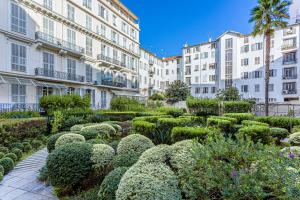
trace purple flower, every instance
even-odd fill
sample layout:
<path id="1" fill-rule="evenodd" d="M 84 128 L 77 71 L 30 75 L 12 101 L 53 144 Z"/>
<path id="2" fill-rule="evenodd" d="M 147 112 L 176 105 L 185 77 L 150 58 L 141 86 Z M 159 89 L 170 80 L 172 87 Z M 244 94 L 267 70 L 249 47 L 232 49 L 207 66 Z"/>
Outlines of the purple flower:
<path id="1" fill-rule="evenodd" d="M 295 158 L 295 154 L 291 152 L 290 152 L 288 156 L 290 157 L 288 158 L 294 159 Z"/>
<path id="2" fill-rule="evenodd" d="M 239 173 L 235 170 L 234 169 L 231 173 L 232 178 L 236 178 L 238 174 Z"/>

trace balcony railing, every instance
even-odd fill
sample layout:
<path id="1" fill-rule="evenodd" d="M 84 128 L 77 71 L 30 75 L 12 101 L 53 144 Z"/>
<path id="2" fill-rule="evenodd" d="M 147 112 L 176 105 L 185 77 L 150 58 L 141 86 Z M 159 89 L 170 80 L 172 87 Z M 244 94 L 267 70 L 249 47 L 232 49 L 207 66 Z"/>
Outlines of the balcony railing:
<path id="1" fill-rule="evenodd" d="M 283 60 L 282 64 L 284 65 L 288 65 L 295 64 L 297 63 L 297 59 L 293 59 L 295 60 Z"/>
<path id="2" fill-rule="evenodd" d="M 0 103 L 0 112 L 4 112 L 17 111 L 35 111 L 39 112 L 41 111 L 40 108 L 39 104 L 31 103 L 32 104 L 24 103 Z"/>
<path id="3" fill-rule="evenodd" d="M 84 54 L 85 51 L 84 48 L 81 47 L 75 44 L 62 40 L 45 33 L 38 31 L 35 35 L 35 39 L 40 41 L 43 42 L 56 46 L 56 47 L 71 51 L 72 51 L 79 54 Z"/>
<path id="4" fill-rule="evenodd" d="M 127 64 L 115 58 L 111 58 L 107 56 L 102 54 L 98 54 L 97 57 L 98 60 L 103 61 L 107 63 L 117 65 L 115 66 L 120 66 L 124 68 L 130 69 L 131 70 L 135 70 L 135 68 L 131 66 L 127 65 L 125 65 Z"/>
<path id="5" fill-rule="evenodd" d="M 284 80 L 297 79 L 297 74 L 293 74 L 295 75 L 283 75 L 283 78 Z"/>
<path id="6" fill-rule="evenodd" d="M 297 45 L 295 44 L 284 44 L 286 45 L 282 45 L 282 50 L 286 50 L 293 49 L 297 48 Z"/>
<path id="7" fill-rule="evenodd" d="M 42 68 L 35 68 L 35 75 L 38 76 L 48 77 L 63 80 L 69 80 L 79 82 L 84 82 L 86 77 L 78 75 L 70 73 L 62 72 L 60 71 L 50 70 Z"/>
<path id="8" fill-rule="evenodd" d="M 297 94 L 297 90 L 283 90 L 282 93 L 284 95 Z"/>

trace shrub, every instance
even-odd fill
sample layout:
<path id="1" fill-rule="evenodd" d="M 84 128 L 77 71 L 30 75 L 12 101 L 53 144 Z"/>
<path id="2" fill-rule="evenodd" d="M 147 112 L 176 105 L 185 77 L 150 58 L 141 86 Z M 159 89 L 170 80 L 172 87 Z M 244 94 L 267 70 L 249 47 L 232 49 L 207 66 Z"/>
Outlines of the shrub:
<path id="1" fill-rule="evenodd" d="M 103 175 L 106 173 L 106 169 L 111 163 L 115 154 L 115 150 L 111 147 L 105 144 L 95 144 L 97 145 L 93 145 L 93 150 L 91 158 L 91 162 L 92 160 L 94 170 L 99 174 Z"/>
<path id="2" fill-rule="evenodd" d="M 35 139 L 33 140 L 32 140 L 31 144 L 34 149 L 39 149 L 43 144 L 43 142 L 39 140 Z"/>
<path id="3" fill-rule="evenodd" d="M 137 100 L 132 98 L 124 97 L 113 97 L 110 103 L 110 107 L 112 110 L 121 111 L 143 111 L 145 108 L 143 104 L 142 104 Z"/>
<path id="4" fill-rule="evenodd" d="M 292 133 L 300 132 L 300 126 L 294 126 L 292 129 Z"/>
<path id="5" fill-rule="evenodd" d="M 266 123 L 273 127 L 284 128 L 288 130 L 291 130 L 293 126 L 295 126 L 300 125 L 300 119 L 298 118 L 287 117 L 275 116 L 270 116 L 268 117 L 257 117 L 256 120 L 257 121 L 261 122 Z"/>
<path id="6" fill-rule="evenodd" d="M 115 130 L 117 132 L 121 132 L 122 131 L 122 127 L 115 122 L 109 121 L 108 121 L 103 124 L 108 124 L 112 126 Z"/>
<path id="7" fill-rule="evenodd" d="M 2 152 L 0 152 L 0 159 L 4 157 L 6 155 Z"/>
<path id="8" fill-rule="evenodd" d="M 124 166 L 125 167 L 129 167 L 135 163 L 139 158 L 142 153 L 146 150 L 154 146 L 154 145 L 150 139 L 142 135 L 136 134 L 132 134 L 122 139 L 118 145 L 117 150 L 117 155 L 114 161 L 114 165 L 118 167 Z"/>
<path id="9" fill-rule="evenodd" d="M 255 125 L 260 126 L 264 126 L 269 127 L 269 124 L 256 121 L 248 120 L 243 120 L 242 123 L 243 126 L 251 126 Z"/>
<path id="10" fill-rule="evenodd" d="M 103 113 L 99 113 L 102 118 L 101 122 L 102 121 L 119 121 L 123 122 L 126 121 L 131 120 L 136 117 L 140 115 L 139 114 L 138 112 L 128 111 L 121 111 L 123 112 L 115 111 L 106 111 Z"/>
<path id="11" fill-rule="evenodd" d="M 152 123 L 145 121 L 134 121 L 133 124 L 133 129 L 134 133 L 140 134 L 145 136 L 151 139 L 153 139 L 153 137 L 155 134 L 156 129 L 156 125 L 153 123 Z"/>
<path id="12" fill-rule="evenodd" d="M 232 124 L 236 124 L 237 123 L 237 119 L 235 118 L 228 117 L 224 116 L 211 116 L 208 118 L 218 119 L 230 121 Z"/>
<path id="13" fill-rule="evenodd" d="M 289 137 L 289 141 L 291 145 L 293 145 L 300 146 L 300 132 L 298 132 L 291 134 Z"/>
<path id="14" fill-rule="evenodd" d="M 0 164 L 4 169 L 4 174 L 6 174 L 11 170 L 14 168 L 14 162 L 11 158 L 7 157 L 3 157 L 5 158 L 0 159 Z"/>
<path id="15" fill-rule="evenodd" d="M 10 145 L 10 149 L 12 149 L 17 148 L 22 150 L 24 147 L 24 145 L 20 142 L 15 142 Z"/>
<path id="16" fill-rule="evenodd" d="M 242 121 L 247 120 L 252 120 L 254 119 L 254 115 L 251 113 L 227 113 L 223 115 L 223 116 L 237 119 L 237 123 L 240 124 Z"/>
<path id="17" fill-rule="evenodd" d="M 223 101 L 224 111 L 226 113 L 244 113 L 251 112 L 252 108 L 253 105 L 249 102 L 245 101 L 225 101 L 224 103 Z"/>
<path id="18" fill-rule="evenodd" d="M 55 149 L 66 144 L 71 143 L 85 142 L 85 138 L 81 135 L 72 133 L 66 133 L 68 134 L 64 134 L 58 138 L 55 144 Z"/>
<path id="19" fill-rule="evenodd" d="M 11 158 L 14 162 L 15 164 L 18 160 L 18 158 L 16 154 L 12 153 L 8 153 L 3 157 L 6 158 Z"/>
<path id="20" fill-rule="evenodd" d="M 9 149 L 6 147 L 0 145 L 0 152 L 4 153 L 5 154 L 9 152 Z"/>
<path id="21" fill-rule="evenodd" d="M 11 152 L 15 154 L 16 155 L 18 160 L 20 160 L 22 157 L 22 150 L 18 149 L 19 148 L 14 148 L 14 150 L 13 148 Z"/>
<path id="22" fill-rule="evenodd" d="M 191 113 L 198 116 L 203 116 L 218 115 L 219 113 L 219 104 L 218 100 L 214 99 L 198 99 L 190 97 L 189 97 L 186 102 L 187 106 Z"/>
<path id="23" fill-rule="evenodd" d="M 137 117 L 133 119 L 133 122 L 138 121 L 144 121 L 152 123 L 157 123 L 158 119 L 163 118 L 169 118 L 172 116 L 162 115 L 157 115 L 153 116 L 149 116 Z"/>
<path id="24" fill-rule="evenodd" d="M 171 138 L 173 143 L 183 140 L 192 139 L 196 138 L 199 140 L 204 140 L 211 131 L 209 129 L 201 127 L 174 127 L 172 130 Z"/>
<path id="25" fill-rule="evenodd" d="M 226 133 L 230 133 L 232 131 L 233 127 L 234 124 L 230 121 L 225 119 L 219 118 L 211 118 L 211 117 L 207 119 L 207 126 L 211 127 L 215 127 L 220 129 L 222 132 Z"/>
<path id="26" fill-rule="evenodd" d="M 76 125 L 85 123 L 85 121 L 84 116 L 76 117 L 78 116 L 71 116 L 67 117 L 65 113 L 63 113 L 65 118 L 66 118 L 63 123 L 62 128 L 64 130 L 69 130 L 74 131 L 70 129 L 72 128 L 71 127 L 75 126 Z M 78 130 L 73 130 L 76 131 L 80 131 Z"/>
<path id="27" fill-rule="evenodd" d="M 185 101 L 190 93 L 190 89 L 188 85 L 185 83 L 179 80 L 177 80 L 173 82 L 166 88 L 165 93 L 165 95 L 167 99 L 167 102 L 172 103 L 174 103 L 180 101 Z"/>
<path id="28" fill-rule="evenodd" d="M 0 174 L 2 174 L 3 176 L 4 172 L 4 168 L 1 164 L 0 167 Z"/>
<path id="29" fill-rule="evenodd" d="M 61 130 L 63 126 L 64 120 L 65 119 L 64 116 L 60 110 L 56 110 L 58 111 L 54 111 L 53 114 L 52 118 L 50 124 L 51 122 L 51 133 L 56 133 Z"/>
<path id="30" fill-rule="evenodd" d="M 60 188 L 68 187 L 72 187 L 81 183 L 86 177 L 92 169 L 91 157 L 92 153 L 92 145 L 84 143 L 70 143 L 60 147 L 56 149 L 48 156 L 46 164 L 47 170 L 48 168 L 49 179 L 51 183 L 54 187 L 62 187 Z"/>
<path id="31" fill-rule="evenodd" d="M 154 101 L 162 101 L 166 98 L 165 97 L 162 93 L 156 93 L 152 95 L 147 99 Z"/>
<path id="32" fill-rule="evenodd" d="M 0 183 L 2 181 L 4 176 L 3 173 L 0 173 Z"/>
<path id="33" fill-rule="evenodd" d="M 165 115 L 170 115 L 174 117 L 178 117 L 183 115 L 184 113 L 183 109 L 172 107 L 160 107 L 162 108 L 158 108 L 157 111 L 163 113 L 167 114 Z"/>
<path id="34" fill-rule="evenodd" d="M 178 181 L 175 175 L 166 165 L 162 164 L 147 164 L 143 166 L 134 166 L 129 169 L 123 176 L 119 184 L 116 194 L 116 199 L 121 200 L 132 199 L 139 200 L 143 200 L 147 199 L 152 200 L 156 199 L 165 200 L 181 200 L 181 192 L 178 186 Z"/>
<path id="35" fill-rule="evenodd" d="M 39 181 L 43 181 L 44 182 L 48 180 L 48 171 L 47 166 L 43 166 L 39 171 L 38 179 Z"/>
<path id="36" fill-rule="evenodd" d="M 30 111 L 12 111 L 10 112 L 4 112 L 0 113 L 0 118 L 11 119 L 28 118 L 35 118 L 40 117 L 40 114 L 38 112 Z"/>
<path id="37" fill-rule="evenodd" d="M 63 135 L 67 133 L 68 132 L 61 132 L 63 133 L 58 133 L 53 135 L 48 138 L 47 147 L 48 152 L 51 153 L 55 148 L 55 144 L 58 138 Z"/>
<path id="38" fill-rule="evenodd" d="M 119 167 L 110 172 L 105 178 L 101 184 L 98 196 L 100 200 L 111 200 L 116 199 L 115 194 L 118 188 L 119 183 L 122 177 L 128 169 L 127 167 Z"/>
<path id="39" fill-rule="evenodd" d="M 106 144 L 106 141 L 98 138 L 96 139 L 87 140 L 86 143 L 93 144 L 91 145 L 98 144 Z"/>
<path id="40" fill-rule="evenodd" d="M 26 153 L 30 152 L 32 149 L 32 148 L 31 144 L 27 142 L 23 142 L 24 147 L 23 151 Z"/>
<path id="41" fill-rule="evenodd" d="M 81 131 L 84 127 L 85 126 L 81 124 L 79 125 L 75 125 L 70 128 L 70 131 L 73 132 L 77 132 Z"/>
<path id="42" fill-rule="evenodd" d="M 97 136 L 101 136 L 103 138 L 109 138 L 115 135 L 116 133 L 116 131 L 111 125 L 103 123 L 104 124 L 100 124 L 84 127 L 80 132 L 80 134 L 84 136 L 87 140 L 91 139 L 95 139 Z"/>
<path id="43" fill-rule="evenodd" d="M 275 138 L 277 138 L 279 141 L 283 139 L 287 138 L 290 133 L 289 132 L 287 129 L 279 128 L 270 128 L 270 132 L 272 137 Z"/>
<path id="44" fill-rule="evenodd" d="M 264 144 L 269 144 L 272 140 L 270 132 L 270 128 L 265 126 L 254 125 L 252 126 L 247 126 L 240 129 L 239 128 L 238 134 L 243 137 L 250 137 L 252 141 L 253 141 L 256 143 L 260 141 L 261 142 Z"/>

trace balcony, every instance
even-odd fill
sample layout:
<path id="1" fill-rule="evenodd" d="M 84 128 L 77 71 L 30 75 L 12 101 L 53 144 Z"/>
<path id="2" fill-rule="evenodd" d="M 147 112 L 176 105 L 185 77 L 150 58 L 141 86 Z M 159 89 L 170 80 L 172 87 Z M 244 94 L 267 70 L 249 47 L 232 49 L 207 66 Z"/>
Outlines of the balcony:
<path id="1" fill-rule="evenodd" d="M 120 81 L 117 81 L 111 78 L 103 78 L 101 81 L 101 85 L 110 86 L 114 87 L 125 88 L 127 87 L 126 80 L 124 82 Z"/>
<path id="2" fill-rule="evenodd" d="M 117 59 L 108 57 L 108 56 L 102 54 L 98 54 L 97 56 L 97 60 L 101 61 L 102 63 L 103 61 L 103 64 L 108 66 L 112 66 L 118 69 L 119 70 L 124 70 L 124 69 L 132 72 L 133 70 L 135 73 L 135 68 L 133 67 L 129 67 L 131 66 L 125 65 L 127 64 Z"/>
<path id="3" fill-rule="evenodd" d="M 282 45 L 281 49 L 284 50 L 289 50 L 296 49 L 297 48 L 297 44 L 296 43 L 294 44 L 288 44 Z"/>
<path id="4" fill-rule="evenodd" d="M 78 75 L 64 72 L 52 70 L 48 70 L 43 68 L 35 68 L 35 75 L 38 76 L 50 78 L 62 80 L 66 80 L 78 82 L 84 82 L 86 77 Z"/>
<path id="5" fill-rule="evenodd" d="M 296 34 L 296 29 L 292 27 L 290 28 L 288 28 L 283 31 L 283 36 L 288 36 Z"/>
<path id="6" fill-rule="evenodd" d="M 290 75 L 283 75 L 283 79 L 286 80 L 297 79 L 297 74 L 294 74 Z"/>
<path id="7" fill-rule="evenodd" d="M 282 93 L 284 95 L 293 95 L 297 94 L 297 90 L 283 90 Z"/>
<path id="8" fill-rule="evenodd" d="M 284 65 L 288 65 L 295 64 L 297 63 L 297 59 L 292 59 L 294 60 L 283 60 L 282 64 Z"/>
<path id="9" fill-rule="evenodd" d="M 85 49 L 79 46 L 63 40 L 57 38 L 45 33 L 38 31 L 37 33 L 36 31 L 35 37 L 36 41 L 40 42 L 43 46 L 56 50 L 63 50 L 73 55 L 81 57 L 85 53 Z"/>

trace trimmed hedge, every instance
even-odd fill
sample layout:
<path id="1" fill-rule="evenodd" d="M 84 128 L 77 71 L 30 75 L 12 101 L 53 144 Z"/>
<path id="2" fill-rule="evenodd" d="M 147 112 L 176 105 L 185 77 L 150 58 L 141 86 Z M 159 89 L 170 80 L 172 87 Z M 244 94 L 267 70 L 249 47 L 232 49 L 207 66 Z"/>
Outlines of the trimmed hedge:
<path id="1" fill-rule="evenodd" d="M 291 145 L 300 146 L 300 132 L 298 132 L 291 134 L 289 137 L 289 141 Z"/>
<path id="2" fill-rule="evenodd" d="M 0 159 L 0 164 L 4 169 L 4 174 L 6 174 L 11 170 L 14 168 L 14 164 L 15 164 L 13 160 L 12 159 L 8 157 L 3 157 L 5 158 Z"/>
<path id="3" fill-rule="evenodd" d="M 14 148 L 14 150 L 13 148 L 11 152 L 15 154 L 17 157 L 19 161 L 22 157 L 22 153 L 23 155 L 22 150 L 18 149 L 19 148 Z"/>
<path id="4" fill-rule="evenodd" d="M 135 133 L 143 135 L 151 139 L 152 139 L 155 134 L 156 129 L 156 125 L 153 123 L 152 123 L 145 121 L 134 121 L 133 124 L 133 129 L 132 129 L 134 132 Z"/>
<path id="5" fill-rule="evenodd" d="M 1 112 L 0 115 L 0 120 L 1 118 L 4 119 L 13 119 L 30 118 L 34 118 L 41 117 L 39 113 L 34 111 L 12 111 L 8 112 Z"/>
<path id="6" fill-rule="evenodd" d="M 192 139 L 196 138 L 199 140 L 204 140 L 211 131 L 209 129 L 201 127 L 175 127 L 172 129 L 171 138 L 173 143 L 183 140 Z"/>
<path id="7" fill-rule="evenodd" d="M 219 101 L 215 99 L 198 99 L 190 97 L 189 97 L 186 102 L 188 108 L 190 112 L 194 114 L 194 115 L 201 116 L 219 115 Z"/>
<path id="8" fill-rule="evenodd" d="M 11 158 L 14 162 L 15 164 L 18 160 L 18 158 L 16 154 L 12 153 L 8 153 L 3 157 L 6 158 Z"/>
<path id="9" fill-rule="evenodd" d="M 224 101 L 223 104 L 223 109 L 224 113 L 244 113 L 251 112 L 253 104 L 249 103 L 251 102 L 243 101 Z"/>
<path id="10" fill-rule="evenodd" d="M 273 127 L 282 128 L 284 128 L 291 131 L 292 127 L 299 125 L 300 125 L 300 118 L 287 117 L 275 116 L 270 116 L 268 117 L 258 117 L 254 120 L 261 122 L 266 123 Z"/>
<path id="11" fill-rule="evenodd" d="M 157 109 L 158 112 L 165 113 L 166 115 L 170 115 L 174 117 L 178 117 L 183 115 L 184 114 L 184 110 L 179 108 L 171 107 L 162 107 Z"/>
<path id="12" fill-rule="evenodd" d="M 222 132 L 229 133 L 232 131 L 234 124 L 233 122 L 232 124 L 232 121 L 225 119 L 215 117 L 211 117 L 207 119 L 207 126 L 211 127 L 215 127 L 221 130 Z"/>
<path id="13" fill-rule="evenodd" d="M 55 144 L 55 149 L 61 146 L 63 146 L 70 143 L 74 143 L 85 142 L 85 138 L 81 135 L 73 133 L 66 133 L 68 134 L 64 134 L 58 138 Z"/>
<path id="14" fill-rule="evenodd" d="M 143 111 L 145 110 L 145 106 L 137 100 L 132 98 L 124 97 L 116 97 L 112 98 L 110 103 L 110 107 L 112 110 L 121 111 Z"/>
<path id="15" fill-rule="evenodd" d="M 53 135 L 48 138 L 47 145 L 47 149 L 50 154 L 55 148 L 55 144 L 59 137 L 69 132 L 60 132 L 62 133 L 58 133 Z"/>
<path id="16" fill-rule="evenodd" d="M 279 141 L 288 137 L 290 133 L 289 132 L 287 129 L 281 128 L 270 128 L 271 135 L 273 138 L 277 138 L 278 142 Z"/>
<path id="17" fill-rule="evenodd" d="M 269 124 L 256 121 L 248 120 L 243 120 L 242 123 L 243 126 L 254 126 L 252 125 L 264 126 L 269 127 Z"/>
<path id="18" fill-rule="evenodd" d="M 264 144 L 268 144 L 272 142 L 271 131 L 270 133 L 270 128 L 266 126 L 262 126 L 254 125 L 252 126 L 247 126 L 240 129 L 239 128 L 238 134 L 239 136 L 244 137 L 250 137 L 252 141 L 253 141 L 256 143 L 260 141 L 260 142 Z"/>
<path id="19" fill-rule="evenodd" d="M 254 119 L 254 115 L 251 113 L 227 113 L 223 115 L 223 116 L 237 119 L 237 123 L 240 124 L 241 124 L 242 121 L 247 120 L 252 120 Z"/>
<path id="20" fill-rule="evenodd" d="M 217 119 L 230 121 L 232 124 L 236 124 L 237 123 L 237 119 L 235 118 L 228 117 L 224 116 L 211 116 L 208 118 L 213 119 Z"/>
<path id="21" fill-rule="evenodd" d="M 111 147 L 109 145 L 103 144 L 96 144 L 94 145 L 93 146 L 93 150 L 91 158 L 91 160 L 93 164 L 93 169 L 100 175 L 105 175 L 106 171 L 106 169 L 111 163 L 115 154 L 115 150 Z"/>

